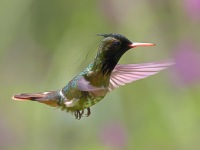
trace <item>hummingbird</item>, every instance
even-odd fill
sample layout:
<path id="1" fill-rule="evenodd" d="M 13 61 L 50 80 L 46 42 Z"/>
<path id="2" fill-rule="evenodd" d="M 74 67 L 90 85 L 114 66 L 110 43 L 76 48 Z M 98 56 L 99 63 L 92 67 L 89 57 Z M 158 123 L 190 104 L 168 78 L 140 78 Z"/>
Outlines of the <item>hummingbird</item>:
<path id="1" fill-rule="evenodd" d="M 155 74 L 164 69 L 174 64 L 173 60 L 168 60 L 157 62 L 146 63 L 136 64 L 118 64 L 118 62 L 124 53 L 133 48 L 141 46 L 153 46 L 156 44 L 150 43 L 144 43 L 132 42 L 124 36 L 120 34 L 108 33 L 110 34 L 97 34 L 103 37 L 98 48 L 97 54 L 91 63 L 80 73 L 76 76 L 65 86 L 60 90 L 44 92 L 36 93 L 26 93 L 14 95 L 12 98 L 14 100 L 27 101 L 25 100 L 35 101 L 46 104 L 53 107 L 57 107 L 67 112 L 71 112 L 75 117 L 76 119 L 80 119 L 84 116 L 88 117 L 91 113 L 90 107 L 94 105 L 104 98 L 108 92 L 110 92 L 116 88 L 126 84 L 137 80 L 142 79 Z M 83 111 L 86 110 L 86 113 Z"/>

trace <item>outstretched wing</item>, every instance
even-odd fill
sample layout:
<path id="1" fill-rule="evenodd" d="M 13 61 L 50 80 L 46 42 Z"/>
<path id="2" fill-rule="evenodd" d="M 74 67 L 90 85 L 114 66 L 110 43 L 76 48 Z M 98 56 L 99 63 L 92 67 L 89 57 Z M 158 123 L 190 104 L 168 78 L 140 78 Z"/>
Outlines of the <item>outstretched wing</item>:
<path id="1" fill-rule="evenodd" d="M 137 80 L 142 79 L 155 74 L 164 69 L 165 69 L 170 66 L 174 64 L 174 61 L 172 60 L 165 60 L 167 61 L 157 62 L 148 63 L 136 64 L 117 64 L 112 73 L 110 78 L 109 91 L 112 91 L 113 89 L 118 88 L 118 87 L 126 84 L 126 83 L 130 83 Z"/>

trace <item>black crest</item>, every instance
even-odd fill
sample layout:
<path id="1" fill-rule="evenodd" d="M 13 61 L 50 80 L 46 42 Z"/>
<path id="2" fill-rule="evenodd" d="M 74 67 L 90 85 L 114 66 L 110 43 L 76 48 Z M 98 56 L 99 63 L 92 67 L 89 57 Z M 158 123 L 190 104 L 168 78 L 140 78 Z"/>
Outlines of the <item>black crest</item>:
<path id="1" fill-rule="evenodd" d="M 110 37 L 112 37 L 119 40 L 123 43 L 131 44 L 132 42 L 129 40 L 124 36 L 120 34 L 110 33 L 106 34 L 97 34 L 97 36 L 101 36 L 105 38 Z"/>

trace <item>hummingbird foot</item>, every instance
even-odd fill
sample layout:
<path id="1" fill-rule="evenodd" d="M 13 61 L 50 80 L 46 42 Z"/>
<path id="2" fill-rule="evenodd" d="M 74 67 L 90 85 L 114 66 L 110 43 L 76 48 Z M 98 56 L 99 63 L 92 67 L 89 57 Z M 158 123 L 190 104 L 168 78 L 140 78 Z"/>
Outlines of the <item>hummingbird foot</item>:
<path id="1" fill-rule="evenodd" d="M 79 111 L 81 110 L 76 110 L 74 114 L 75 118 L 76 119 L 80 120 L 83 116 L 84 114 L 84 110 Z M 89 117 L 91 113 L 91 112 L 90 108 L 87 108 L 87 113 L 84 115 L 87 117 Z"/>
<path id="2" fill-rule="evenodd" d="M 83 116 L 83 113 L 78 110 L 77 109 L 74 113 L 75 119 L 76 119 L 80 120 Z"/>
<path id="3" fill-rule="evenodd" d="M 91 111 L 89 107 L 88 106 L 87 111 L 86 117 L 89 117 L 91 113 Z"/>

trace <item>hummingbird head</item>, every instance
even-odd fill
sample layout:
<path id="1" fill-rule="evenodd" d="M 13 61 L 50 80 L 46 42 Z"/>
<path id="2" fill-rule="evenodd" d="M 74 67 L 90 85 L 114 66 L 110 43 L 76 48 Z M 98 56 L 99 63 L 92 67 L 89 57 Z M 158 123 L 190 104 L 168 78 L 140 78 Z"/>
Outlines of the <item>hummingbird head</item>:
<path id="1" fill-rule="evenodd" d="M 114 34 L 110 33 L 111 34 L 98 34 L 98 36 L 102 36 L 104 37 L 100 45 L 99 50 L 97 57 L 101 57 L 103 64 L 101 69 L 104 75 L 105 74 L 111 73 L 114 68 L 118 62 L 119 60 L 126 51 L 132 48 L 139 46 L 152 46 L 155 44 L 149 43 L 140 43 L 132 42 L 122 35 L 118 34 Z"/>

